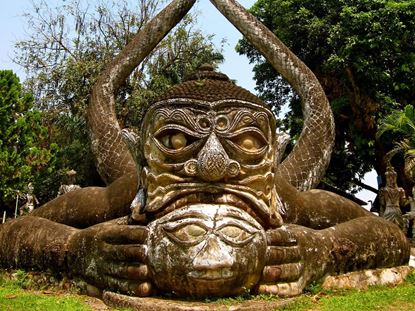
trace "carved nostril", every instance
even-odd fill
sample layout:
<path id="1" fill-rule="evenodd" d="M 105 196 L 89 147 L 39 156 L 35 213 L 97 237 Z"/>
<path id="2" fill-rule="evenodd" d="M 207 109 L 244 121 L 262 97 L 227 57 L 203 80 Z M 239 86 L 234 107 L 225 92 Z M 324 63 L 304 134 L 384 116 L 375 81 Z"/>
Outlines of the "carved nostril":
<path id="1" fill-rule="evenodd" d="M 200 152 L 198 156 L 198 172 L 201 178 L 207 181 L 217 181 L 223 178 L 227 175 L 227 172 L 230 161 L 229 157 L 215 134 L 216 133 L 212 133 L 209 137 L 205 145 Z"/>

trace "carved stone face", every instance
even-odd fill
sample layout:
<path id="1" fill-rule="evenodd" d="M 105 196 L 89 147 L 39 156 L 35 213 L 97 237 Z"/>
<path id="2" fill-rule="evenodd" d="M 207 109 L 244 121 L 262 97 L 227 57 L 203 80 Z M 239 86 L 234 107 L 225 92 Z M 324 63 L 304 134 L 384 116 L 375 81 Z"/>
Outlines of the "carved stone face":
<path id="1" fill-rule="evenodd" d="M 266 240 L 264 231 L 260 224 L 247 213 L 237 208 L 226 205 L 194 204 L 172 212 L 151 223 L 148 245 L 148 257 L 150 270 L 154 281 L 158 288 L 180 295 L 205 296 L 209 295 L 222 296 L 241 293 L 255 285 L 258 281 L 265 263 Z"/>
<path id="2" fill-rule="evenodd" d="M 270 111 L 257 104 L 233 100 L 229 101 L 206 102 L 195 100 L 175 100 L 156 103 L 147 113 L 143 123 L 144 155 L 148 165 L 143 169 L 142 184 L 148 193 L 145 212 L 158 217 L 187 205 L 200 203 L 213 204 L 224 204 L 237 207 L 247 212 L 265 227 L 278 226 L 282 220 L 276 209 L 277 194 L 274 187 L 275 155 L 275 120 Z"/>

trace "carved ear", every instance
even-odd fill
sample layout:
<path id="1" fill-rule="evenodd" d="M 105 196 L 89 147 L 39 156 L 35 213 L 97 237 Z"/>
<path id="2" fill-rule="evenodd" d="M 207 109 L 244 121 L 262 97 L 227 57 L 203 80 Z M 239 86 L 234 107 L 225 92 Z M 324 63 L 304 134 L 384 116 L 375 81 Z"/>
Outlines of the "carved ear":
<path id="1" fill-rule="evenodd" d="M 140 135 L 133 130 L 128 128 L 121 130 L 121 133 L 123 140 L 126 144 L 133 158 L 138 170 L 140 171 L 143 163 L 144 155 L 143 157 L 142 146 L 142 141 Z"/>
<path id="2" fill-rule="evenodd" d="M 275 152 L 276 162 L 275 162 L 277 165 L 281 163 L 282 158 L 285 152 L 287 146 L 291 139 L 291 138 L 288 134 L 284 133 L 277 133 L 276 138 L 276 150 Z"/>

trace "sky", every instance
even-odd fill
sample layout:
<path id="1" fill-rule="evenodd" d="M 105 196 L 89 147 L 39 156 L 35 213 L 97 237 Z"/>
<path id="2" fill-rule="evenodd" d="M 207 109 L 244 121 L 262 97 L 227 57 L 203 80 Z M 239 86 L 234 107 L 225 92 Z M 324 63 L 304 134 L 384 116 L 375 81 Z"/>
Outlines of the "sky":
<path id="1" fill-rule="evenodd" d="M 254 91 L 255 84 L 252 78 L 252 67 L 245 56 L 241 56 L 235 52 L 235 46 L 239 39 L 242 37 L 235 27 L 226 20 L 208 0 L 199 0 L 191 11 L 199 11 L 198 20 L 198 27 L 207 33 L 211 34 L 215 34 L 214 41 L 219 46 L 222 39 L 226 39 L 226 43 L 224 49 L 225 62 L 219 67 L 220 71 L 224 72 L 232 79 L 236 80 L 239 85 L 251 91 Z M 13 69 L 16 74 L 22 79 L 24 79 L 24 71 L 17 65 L 11 61 L 15 54 L 14 43 L 27 37 L 27 29 L 25 20 L 22 15 L 33 7 L 31 4 L 32 0 L 16 0 L 14 1 L 2 1 L 0 13 L 0 69 Z M 242 5 L 248 8 L 254 4 L 255 0 L 238 0 Z M 54 3 L 61 4 L 65 2 L 64 0 L 46 0 L 51 6 Z"/>
<path id="2" fill-rule="evenodd" d="M 208 0 L 199 0 L 193 10 L 199 11 L 198 20 L 198 24 L 201 29 L 207 33 L 215 35 L 214 39 L 214 43 L 219 45 L 222 39 L 226 39 L 226 43 L 224 46 L 224 52 L 225 62 L 219 68 L 220 71 L 226 74 L 232 79 L 236 80 L 238 85 L 247 89 L 254 93 L 255 83 L 253 79 L 252 67 L 245 56 L 240 56 L 235 50 L 235 45 L 242 36 L 235 27 L 226 20 Z M 30 9 L 32 0 L 17 0 L 13 1 L 2 1 L 0 13 L 0 69 L 12 69 L 21 79 L 24 79 L 24 71 L 17 65 L 11 61 L 15 54 L 14 47 L 14 43 L 27 37 L 25 21 L 22 15 Z M 376 173 L 372 172 L 365 176 L 364 182 L 377 189 Z M 363 190 L 357 196 L 365 201 L 374 200 L 375 194 L 371 192 Z M 255 2 L 255 0 L 239 0 L 240 4 L 247 8 L 251 7 Z M 47 0 L 48 3 L 63 3 L 65 0 Z"/>

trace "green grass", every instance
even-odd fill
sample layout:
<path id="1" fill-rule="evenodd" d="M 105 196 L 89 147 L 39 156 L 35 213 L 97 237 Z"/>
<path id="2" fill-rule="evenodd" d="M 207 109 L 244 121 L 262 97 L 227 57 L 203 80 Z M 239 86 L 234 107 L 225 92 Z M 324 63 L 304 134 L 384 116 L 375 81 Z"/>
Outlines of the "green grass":
<path id="1" fill-rule="evenodd" d="M 373 310 L 388 311 L 400 311 L 415 310 L 415 271 L 413 271 L 403 284 L 393 287 L 384 286 L 372 287 L 366 290 L 330 290 L 322 289 L 320 285 L 316 284 L 312 284 L 306 289 L 305 294 L 297 298 L 292 302 L 278 309 L 284 311 L 303 311 L 307 310 L 318 311 L 347 311 L 351 310 L 356 311 L 369 311 Z M 74 294 L 61 291 L 41 290 L 35 291 L 26 273 L 22 271 L 17 271 L 15 278 L 11 280 L 5 277 L 0 274 L 0 310 L 11 311 L 29 310 L 34 311 L 41 311 L 45 310 L 58 311 L 74 310 L 79 311 L 85 311 L 94 310 L 84 302 L 85 298 Z M 216 304 L 231 305 L 253 300 L 260 301 L 274 301 L 282 299 L 271 295 L 251 295 L 247 293 L 240 296 L 229 298 L 206 299 L 204 302 L 208 302 Z M 118 309 L 119 311 L 128 309 Z M 29 290 L 26 288 L 33 288 Z"/>
<path id="2" fill-rule="evenodd" d="M 82 302 L 80 297 L 77 297 L 70 294 L 54 295 L 43 294 L 39 292 L 26 291 L 17 287 L 9 286 L 2 286 L 0 289 L 0 310 L 21 311 L 31 310 L 33 311 L 37 310 L 42 311 L 46 310 L 53 311 L 75 310 L 84 311 L 88 311 L 92 310 L 91 308 Z"/>
<path id="3" fill-rule="evenodd" d="M 350 311 L 348 310 L 359 311 L 384 310 L 385 311 L 400 310 L 404 311 L 411 310 L 415 310 L 415 272 L 412 272 L 403 284 L 394 287 L 382 286 L 371 287 L 366 290 L 324 290 L 320 288 L 311 288 L 308 294 L 300 297 L 295 301 L 278 310 L 289 311 L 301 311 L 305 310 L 322 311 Z"/>
<path id="4" fill-rule="evenodd" d="M 82 302 L 82 297 L 72 294 L 60 292 L 44 291 L 24 290 L 28 286 L 29 281 L 26 274 L 18 270 L 16 279 L 12 280 L 0 276 L 0 310 L 9 311 L 24 311 L 28 310 L 35 311 L 42 311 L 46 310 L 51 311 L 67 311 L 71 310 L 82 311 L 89 311 L 93 310 L 89 306 Z"/>

